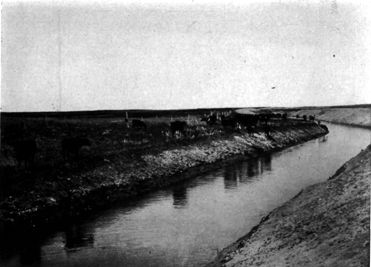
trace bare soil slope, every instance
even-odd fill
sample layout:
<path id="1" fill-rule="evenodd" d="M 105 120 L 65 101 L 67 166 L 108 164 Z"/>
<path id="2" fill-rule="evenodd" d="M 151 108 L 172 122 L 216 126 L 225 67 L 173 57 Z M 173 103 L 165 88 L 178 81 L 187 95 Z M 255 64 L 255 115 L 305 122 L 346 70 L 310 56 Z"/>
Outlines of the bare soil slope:
<path id="1" fill-rule="evenodd" d="M 260 222 L 250 233 L 222 251 L 219 256 L 211 266 L 339 266 L 369 266 L 370 208 L 371 155 L 371 144 L 366 149 L 342 166 L 328 181 L 311 186 L 305 189 L 295 197 L 282 206 L 273 211 Z"/>

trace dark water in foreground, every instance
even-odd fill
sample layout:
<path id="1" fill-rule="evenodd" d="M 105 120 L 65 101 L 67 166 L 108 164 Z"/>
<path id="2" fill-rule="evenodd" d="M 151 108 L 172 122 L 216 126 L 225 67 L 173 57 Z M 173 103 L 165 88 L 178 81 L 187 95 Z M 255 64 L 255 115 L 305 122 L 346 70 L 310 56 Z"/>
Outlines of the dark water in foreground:
<path id="1" fill-rule="evenodd" d="M 122 203 L 83 222 L 72 222 L 68 227 L 42 238 L 38 235 L 21 235 L 21 238 L 0 238 L 0 266 L 17 266 L 22 265 L 43 266 L 197 266 L 207 263 L 216 255 L 216 251 L 226 246 L 245 234 L 273 209 L 290 199 L 306 186 L 326 180 L 330 176 L 345 162 L 369 144 L 371 139 L 371 131 L 363 129 L 328 124 L 330 135 L 279 152 L 254 159 L 236 162 L 176 186 L 147 195 L 131 203 Z"/>

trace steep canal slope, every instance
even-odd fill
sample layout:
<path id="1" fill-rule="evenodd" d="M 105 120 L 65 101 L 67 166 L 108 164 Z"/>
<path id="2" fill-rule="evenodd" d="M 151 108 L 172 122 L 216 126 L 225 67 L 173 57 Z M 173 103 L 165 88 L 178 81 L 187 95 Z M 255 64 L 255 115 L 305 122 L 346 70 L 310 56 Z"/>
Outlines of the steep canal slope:
<path id="1" fill-rule="evenodd" d="M 340 266 L 369 266 L 370 208 L 371 155 L 371 144 L 368 147 L 341 167 L 328 181 L 310 186 L 282 206 L 274 210 L 246 235 L 222 251 L 219 256 L 211 266 Z"/>
<path id="2" fill-rule="evenodd" d="M 213 164 L 222 160 L 230 159 L 243 155 L 255 156 L 261 153 L 277 150 L 316 138 L 327 133 L 323 128 L 314 123 L 305 123 L 300 125 L 290 126 L 284 126 L 270 131 L 269 135 L 263 131 L 252 134 L 244 133 L 232 133 L 226 137 L 208 140 L 204 142 L 182 146 L 157 153 L 149 152 L 141 156 L 140 160 L 133 162 L 130 167 L 117 160 L 83 173 L 66 177 L 54 177 L 35 186 L 35 190 L 28 191 L 16 196 L 10 196 L 0 204 L 0 222 L 5 222 L 11 224 L 15 222 L 20 222 L 32 225 L 52 222 L 57 219 L 64 218 L 68 215 L 74 216 L 122 198 L 129 198 L 182 180 L 187 177 L 179 174 L 193 169 L 194 173 L 198 173 L 206 167 L 212 167 Z"/>

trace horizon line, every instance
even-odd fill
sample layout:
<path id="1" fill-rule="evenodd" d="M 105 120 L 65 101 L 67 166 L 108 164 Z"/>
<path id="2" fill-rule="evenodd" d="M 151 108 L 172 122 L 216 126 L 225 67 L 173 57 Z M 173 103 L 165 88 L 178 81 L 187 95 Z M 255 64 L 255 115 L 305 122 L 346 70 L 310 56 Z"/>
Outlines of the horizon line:
<path id="1" fill-rule="evenodd" d="M 364 103 L 362 104 L 355 104 L 333 105 L 328 105 L 324 106 L 318 105 L 319 106 L 314 105 L 302 106 L 256 106 L 234 107 L 208 107 L 190 108 L 168 109 L 145 109 L 147 108 L 142 109 L 138 108 L 139 109 L 103 109 L 81 110 L 55 111 L 51 110 L 47 111 L 48 110 L 40 111 L 4 111 L 0 110 L 0 113 L 5 114 L 11 114 L 34 113 L 67 113 L 100 112 L 120 112 L 137 111 L 135 112 L 142 111 L 171 111 L 194 110 L 201 110 L 224 109 L 232 109 L 255 108 L 264 108 L 279 109 L 312 108 L 339 108 L 344 107 L 342 108 L 349 107 L 363 107 L 361 106 L 371 107 L 371 103 Z"/>

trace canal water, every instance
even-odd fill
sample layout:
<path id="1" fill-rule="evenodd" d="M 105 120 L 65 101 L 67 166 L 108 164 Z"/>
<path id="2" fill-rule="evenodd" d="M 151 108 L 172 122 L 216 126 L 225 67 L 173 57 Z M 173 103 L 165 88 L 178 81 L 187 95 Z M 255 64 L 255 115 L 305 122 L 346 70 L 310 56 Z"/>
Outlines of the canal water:
<path id="1" fill-rule="evenodd" d="M 73 222 L 59 231 L 47 235 L 22 233 L 21 237 L 7 238 L 0 240 L 0 266 L 149 266 L 199 266 L 207 263 L 215 257 L 218 251 L 247 233 L 265 215 L 291 198 L 306 186 L 326 180 L 346 161 L 355 155 L 371 142 L 371 130 L 328 124 L 330 132 L 328 135 L 288 149 L 257 158 L 235 162 L 172 187 L 152 193 L 129 203 L 124 201 L 113 207 L 81 222 Z"/>

